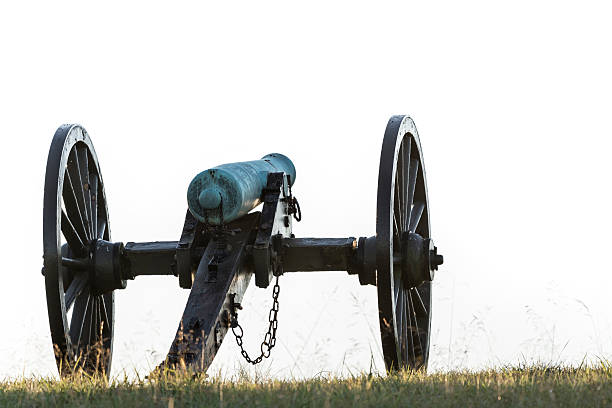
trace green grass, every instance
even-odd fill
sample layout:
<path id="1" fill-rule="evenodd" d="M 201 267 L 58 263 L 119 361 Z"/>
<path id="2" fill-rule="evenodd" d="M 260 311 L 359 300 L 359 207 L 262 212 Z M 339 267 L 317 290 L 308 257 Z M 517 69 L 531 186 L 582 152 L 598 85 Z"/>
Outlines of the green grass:
<path id="1" fill-rule="evenodd" d="M 574 407 L 592 407 L 612 404 L 612 367 L 606 364 L 598 368 L 533 367 L 520 369 L 516 368 L 475 372 L 457 372 L 427 375 L 404 372 L 384 377 L 363 375 L 348 379 L 320 378 L 303 381 L 251 381 L 247 380 L 229 381 L 187 377 L 169 377 L 157 380 L 113 381 L 82 377 L 71 381 L 60 381 L 45 379 L 23 379 L 0 382 L 0 407 L 26 406 L 77 407 L 89 406 L 102 407 L 198 407 L 202 406 L 221 407 L 325 407 L 329 406 L 348 407 L 359 406 L 422 407 L 479 407 L 502 406 L 525 407 L 551 406 Z"/>

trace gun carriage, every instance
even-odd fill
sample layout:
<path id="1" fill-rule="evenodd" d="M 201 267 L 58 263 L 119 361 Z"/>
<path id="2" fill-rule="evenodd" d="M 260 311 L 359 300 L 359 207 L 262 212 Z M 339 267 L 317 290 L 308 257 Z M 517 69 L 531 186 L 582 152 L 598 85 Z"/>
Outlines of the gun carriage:
<path id="1" fill-rule="evenodd" d="M 115 313 L 114 292 L 126 288 L 127 281 L 143 275 L 175 275 L 181 288 L 191 290 L 173 342 L 163 365 L 170 368 L 206 372 L 226 335 L 231 329 L 245 359 L 254 365 L 269 356 L 275 344 L 278 324 L 279 278 L 285 273 L 319 271 L 345 271 L 357 277 L 362 285 L 377 286 L 381 341 L 386 368 L 390 370 L 404 368 L 416 370 L 426 368 L 429 353 L 432 304 L 431 285 L 436 270 L 443 261 L 431 239 L 425 170 L 418 134 L 412 119 L 406 116 L 392 116 L 387 125 L 381 151 L 377 197 L 376 234 L 370 237 L 324 238 L 296 238 L 292 232 L 293 221 L 301 221 L 301 210 L 292 190 L 297 172 L 290 159 L 280 154 L 267 154 L 261 160 L 221 165 L 199 173 L 190 184 L 187 193 L 188 208 L 179 241 L 129 243 L 112 242 L 104 185 L 97 157 L 88 133 L 80 125 L 63 125 L 56 131 L 50 147 L 45 177 L 43 231 L 43 270 L 51 335 L 60 375 L 68 375 L 75 367 L 109 376 L 112 358 Z M 242 329 L 238 319 L 242 300 L 253 275 L 258 288 L 273 287 L 268 330 L 257 356 L 250 356 L 242 345 Z M 252 211 L 262 203 L 262 211 Z"/>

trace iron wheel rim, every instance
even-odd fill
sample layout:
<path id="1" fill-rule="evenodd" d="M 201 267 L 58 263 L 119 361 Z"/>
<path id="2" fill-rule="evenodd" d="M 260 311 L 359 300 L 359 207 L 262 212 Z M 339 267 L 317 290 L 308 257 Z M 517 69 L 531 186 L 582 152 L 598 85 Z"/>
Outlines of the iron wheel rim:
<path id="1" fill-rule="evenodd" d="M 95 293 L 92 284 L 93 270 L 78 271 L 62 265 L 62 256 L 91 258 L 90 246 L 98 238 L 110 241 L 110 232 L 107 207 L 103 181 L 94 147 L 85 129 L 78 125 L 63 125 L 56 131 L 50 147 L 45 178 L 43 220 L 43 258 L 47 304 L 51 336 L 57 365 L 61 376 L 69 375 L 79 368 L 90 374 L 100 373 L 108 378 L 111 366 L 114 331 L 114 291 L 103 294 Z"/>
<path id="2" fill-rule="evenodd" d="M 405 288 L 400 266 L 393 259 L 399 255 L 401 233 L 408 231 L 415 232 L 425 238 L 430 238 L 430 229 L 426 179 L 421 148 L 417 130 L 411 118 L 403 115 L 391 117 L 386 127 L 381 154 L 379 173 L 377 203 L 377 232 L 376 247 L 379 320 L 384 359 L 387 370 L 405 369 L 416 370 L 426 369 L 429 354 L 431 315 L 431 282 L 426 282 L 415 288 Z"/>

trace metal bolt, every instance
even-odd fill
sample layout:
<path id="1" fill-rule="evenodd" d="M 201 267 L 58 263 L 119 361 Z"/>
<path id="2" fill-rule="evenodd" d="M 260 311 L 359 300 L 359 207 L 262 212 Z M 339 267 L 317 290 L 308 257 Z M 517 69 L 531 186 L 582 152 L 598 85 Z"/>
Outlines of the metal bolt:
<path id="1" fill-rule="evenodd" d="M 430 263 L 431 269 L 436 270 L 438 270 L 438 266 L 443 264 L 444 260 L 442 255 L 437 253 L 437 247 L 433 247 L 435 248 L 431 251 L 430 258 Z"/>

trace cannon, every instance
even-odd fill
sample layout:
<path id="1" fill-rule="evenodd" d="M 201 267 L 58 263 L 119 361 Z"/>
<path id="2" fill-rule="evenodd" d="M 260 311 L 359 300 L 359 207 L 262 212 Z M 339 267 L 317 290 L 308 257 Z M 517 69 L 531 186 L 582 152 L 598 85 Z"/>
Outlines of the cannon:
<path id="1" fill-rule="evenodd" d="M 109 375 L 112 359 L 115 313 L 114 292 L 126 289 L 128 281 L 143 275 L 176 275 L 180 287 L 191 291 L 166 358 L 159 368 L 206 373 L 227 333 L 231 330 L 246 362 L 256 364 L 268 357 L 276 342 L 280 288 L 279 277 L 286 273 L 318 271 L 345 271 L 358 278 L 361 285 L 375 285 L 377 289 L 381 341 L 386 370 L 406 369 L 421 370 L 426 368 L 429 354 L 432 307 L 432 279 L 443 260 L 431 238 L 427 186 L 422 152 L 416 127 L 409 116 L 392 116 L 388 122 L 383 138 L 378 178 L 376 221 L 376 234 L 368 237 L 318 238 L 296 238 L 292 232 L 293 222 L 302 218 L 299 202 L 292 193 L 297 171 L 290 159 L 279 153 L 268 154 L 260 160 L 220 165 L 197 174 L 188 186 L 186 215 L 179 240 L 166 242 L 114 242 L 111 237 L 107 204 L 100 166 L 89 134 L 81 125 L 64 125 L 58 128 L 51 143 L 45 175 L 43 219 L 43 270 L 51 338 L 60 376 L 68 376 L 77 368 L 91 374 Z M 243 348 L 243 330 L 239 320 L 242 299 L 254 275 L 257 288 L 273 286 L 267 333 L 256 355 L 251 355 Z"/>

